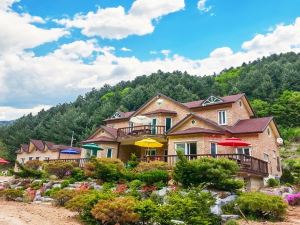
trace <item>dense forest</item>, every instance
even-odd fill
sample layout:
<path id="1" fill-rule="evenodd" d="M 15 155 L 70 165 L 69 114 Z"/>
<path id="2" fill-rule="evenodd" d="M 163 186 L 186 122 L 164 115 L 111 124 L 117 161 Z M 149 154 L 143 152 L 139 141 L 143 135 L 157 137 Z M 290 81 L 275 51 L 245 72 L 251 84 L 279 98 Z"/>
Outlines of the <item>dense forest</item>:
<path id="1" fill-rule="evenodd" d="M 99 90 L 94 89 L 83 96 L 79 96 L 73 103 L 60 104 L 46 111 L 41 111 L 35 116 L 30 114 L 17 120 L 11 125 L 0 128 L 0 154 L 13 160 L 15 156 L 14 152 L 21 143 L 27 143 L 30 138 L 47 140 L 57 143 L 69 144 L 72 131 L 74 131 L 77 144 L 88 136 L 101 124 L 102 120 L 112 115 L 116 110 L 129 111 L 136 109 L 158 92 L 162 93 L 182 102 L 206 98 L 211 95 L 221 96 L 238 93 L 245 93 L 252 103 L 257 115 L 262 116 L 273 115 L 280 128 L 282 135 L 287 138 L 299 138 L 300 122 L 300 54 L 292 53 L 274 55 L 260 59 L 236 68 L 229 68 L 218 74 L 200 77 L 177 71 L 166 73 L 159 71 L 148 76 L 144 75 L 136 78 L 132 81 L 122 81 L 115 86 L 105 85 Z"/>

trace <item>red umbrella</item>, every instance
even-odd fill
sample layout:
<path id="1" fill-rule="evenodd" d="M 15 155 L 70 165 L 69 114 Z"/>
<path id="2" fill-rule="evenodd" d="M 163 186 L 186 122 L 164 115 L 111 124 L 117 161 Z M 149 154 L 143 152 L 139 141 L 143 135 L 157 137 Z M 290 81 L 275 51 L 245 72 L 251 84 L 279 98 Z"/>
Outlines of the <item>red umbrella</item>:
<path id="1" fill-rule="evenodd" d="M 10 162 L 8 161 L 7 161 L 2 158 L 0 158 L 0 164 L 8 164 Z"/>
<path id="2" fill-rule="evenodd" d="M 239 138 L 231 137 L 233 138 L 227 138 L 223 140 L 218 142 L 218 145 L 225 146 L 230 146 L 234 147 L 243 146 L 249 146 L 250 144 L 244 141 Z"/>

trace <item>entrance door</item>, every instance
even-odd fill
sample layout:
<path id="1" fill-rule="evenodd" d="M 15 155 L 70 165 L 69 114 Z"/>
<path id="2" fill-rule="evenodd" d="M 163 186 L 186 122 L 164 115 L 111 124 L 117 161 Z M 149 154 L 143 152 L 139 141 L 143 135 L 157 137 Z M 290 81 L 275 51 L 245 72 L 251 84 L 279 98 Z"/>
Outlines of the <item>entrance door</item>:
<path id="1" fill-rule="evenodd" d="M 156 130 L 157 120 L 156 118 L 152 118 L 151 129 L 151 134 L 154 134 L 152 135 L 156 134 Z"/>

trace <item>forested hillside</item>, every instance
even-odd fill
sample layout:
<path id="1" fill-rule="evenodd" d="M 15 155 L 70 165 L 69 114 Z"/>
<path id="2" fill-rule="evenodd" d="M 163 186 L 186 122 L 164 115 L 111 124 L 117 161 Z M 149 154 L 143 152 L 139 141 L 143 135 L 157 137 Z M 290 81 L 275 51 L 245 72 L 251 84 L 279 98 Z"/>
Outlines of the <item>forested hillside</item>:
<path id="1" fill-rule="evenodd" d="M 31 138 L 47 140 L 59 143 L 69 144 L 72 131 L 74 131 L 77 144 L 91 134 L 96 127 L 100 125 L 102 120 L 110 116 L 117 110 L 128 111 L 135 110 L 147 100 L 158 92 L 162 93 L 182 102 L 205 98 L 212 94 L 219 96 L 244 92 L 251 101 L 258 116 L 274 115 L 284 137 L 296 139 L 300 132 L 300 54 L 288 53 L 279 55 L 273 55 L 236 68 L 232 68 L 222 71 L 221 74 L 201 77 L 190 75 L 185 72 L 164 73 L 159 71 L 148 76 L 144 75 L 138 77 L 132 81 L 123 81 L 114 86 L 105 85 L 99 90 L 92 90 L 84 96 L 80 96 L 72 103 L 60 104 L 46 111 L 42 111 L 36 116 L 29 115 L 16 120 L 13 125 L 0 128 L 0 148 L 4 149 L 0 154 L 13 159 L 15 151 L 21 143 L 26 143 Z"/>

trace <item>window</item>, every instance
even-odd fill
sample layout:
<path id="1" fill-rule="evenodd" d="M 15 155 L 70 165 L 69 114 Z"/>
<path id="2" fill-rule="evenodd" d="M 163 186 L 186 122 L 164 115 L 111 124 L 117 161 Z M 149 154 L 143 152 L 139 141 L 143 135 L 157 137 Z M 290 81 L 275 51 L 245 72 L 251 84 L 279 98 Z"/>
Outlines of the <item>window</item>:
<path id="1" fill-rule="evenodd" d="M 25 158 L 21 158 L 21 164 L 24 164 L 25 160 Z"/>
<path id="2" fill-rule="evenodd" d="M 166 119 L 165 117 L 165 131 L 168 131 L 172 126 L 172 118 L 167 117 Z"/>
<path id="3" fill-rule="evenodd" d="M 251 156 L 251 149 L 249 148 L 237 148 L 237 154 L 242 154 L 246 155 Z"/>
<path id="4" fill-rule="evenodd" d="M 196 123 L 195 119 L 194 121 L 193 119 L 191 123 L 194 125 Z"/>
<path id="5" fill-rule="evenodd" d="M 130 132 L 132 132 L 134 125 L 134 123 L 130 121 L 129 120 L 129 124 L 128 122 Z"/>
<path id="6" fill-rule="evenodd" d="M 36 160 L 39 160 L 40 158 L 41 157 L 36 157 Z"/>
<path id="7" fill-rule="evenodd" d="M 220 111 L 218 111 L 218 121 L 219 125 L 226 125 L 227 124 L 226 111 L 224 110 Z"/>
<path id="8" fill-rule="evenodd" d="M 146 155 L 149 156 L 155 156 L 156 154 L 156 149 L 150 149 L 146 151 Z"/>
<path id="9" fill-rule="evenodd" d="M 157 132 L 156 133 L 157 130 L 157 126 L 156 128 L 157 123 L 157 119 L 156 118 L 152 118 L 151 127 L 151 134 L 156 134 Z"/>
<path id="10" fill-rule="evenodd" d="M 280 161 L 280 157 L 277 157 L 277 171 L 280 172 L 281 170 Z"/>
<path id="11" fill-rule="evenodd" d="M 214 96 L 211 96 L 205 100 L 202 104 L 202 106 L 204 106 L 214 104 L 223 102 L 223 100 L 219 98 Z"/>
<path id="12" fill-rule="evenodd" d="M 49 160 L 49 157 L 45 157 L 45 160 Z"/>
<path id="13" fill-rule="evenodd" d="M 176 152 L 179 151 L 183 151 L 184 154 L 189 155 L 196 155 L 197 153 L 197 143 L 195 142 L 187 142 L 185 143 L 177 143 L 175 144 L 175 148 Z"/>
<path id="14" fill-rule="evenodd" d="M 108 148 L 107 151 L 107 158 L 112 158 L 112 151 L 114 151 L 110 148 Z"/>
<path id="15" fill-rule="evenodd" d="M 267 132 L 268 136 L 271 136 L 270 128 L 267 128 Z"/>
<path id="16" fill-rule="evenodd" d="M 217 153 L 217 143 L 212 142 L 210 146 L 210 149 L 211 155 L 216 155 Z"/>
<path id="17" fill-rule="evenodd" d="M 242 107 L 243 105 L 241 99 L 239 102 L 239 106 Z"/>
<path id="18" fill-rule="evenodd" d="M 273 150 L 273 158 L 276 159 L 276 152 L 277 151 Z"/>
<path id="19" fill-rule="evenodd" d="M 263 155 L 264 161 L 269 162 L 269 155 L 265 153 Z"/>
<path id="20" fill-rule="evenodd" d="M 29 160 L 33 160 L 33 157 L 29 157 Z"/>

